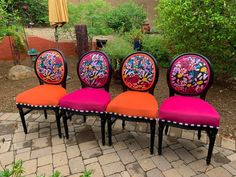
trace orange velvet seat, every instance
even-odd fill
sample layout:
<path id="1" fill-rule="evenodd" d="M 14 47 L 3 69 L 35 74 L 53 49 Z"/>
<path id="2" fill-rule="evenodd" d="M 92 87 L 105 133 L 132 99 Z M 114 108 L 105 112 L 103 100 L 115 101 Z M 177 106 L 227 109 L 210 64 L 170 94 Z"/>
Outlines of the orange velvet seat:
<path id="1" fill-rule="evenodd" d="M 119 114 L 136 117 L 144 117 L 157 119 L 158 113 L 158 104 L 155 98 L 152 94 L 145 92 L 129 91 L 127 91 L 122 93 L 116 97 L 108 104 L 106 112 Z"/>
<path id="2" fill-rule="evenodd" d="M 66 89 L 59 85 L 55 85 L 43 84 L 45 85 L 40 85 L 21 93 L 16 97 L 16 103 L 18 104 L 22 103 L 23 104 L 27 104 L 33 106 L 58 106 L 60 98 L 62 98 L 65 94 L 66 96 Z"/>

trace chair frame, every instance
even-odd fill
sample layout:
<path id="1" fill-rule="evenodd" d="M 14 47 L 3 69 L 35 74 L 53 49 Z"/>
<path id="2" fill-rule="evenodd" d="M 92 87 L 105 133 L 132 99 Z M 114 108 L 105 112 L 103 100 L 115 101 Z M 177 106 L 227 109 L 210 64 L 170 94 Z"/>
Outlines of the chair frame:
<path id="1" fill-rule="evenodd" d="M 195 53 L 184 53 L 180 55 L 179 55 L 173 59 L 167 71 L 167 81 L 169 89 L 169 97 L 173 96 L 176 94 L 184 96 L 200 96 L 200 99 L 205 100 L 206 95 L 208 90 L 211 86 L 213 82 L 214 73 L 210 62 L 205 56 Z M 202 58 L 208 63 L 210 71 L 210 78 L 208 84 L 204 89 L 203 91 L 198 94 L 186 94 L 180 93 L 173 89 L 170 82 L 170 77 L 169 77 L 171 69 L 175 61 L 185 55 L 196 55 Z M 207 164 L 210 164 L 213 149 L 218 129 L 212 126 L 208 126 L 194 125 L 179 123 L 171 121 L 161 120 L 159 120 L 159 132 L 158 137 L 159 135 L 158 142 L 158 154 L 161 155 L 162 153 L 162 147 L 163 131 L 165 127 L 165 134 L 167 134 L 169 125 L 170 126 L 175 127 L 183 129 L 193 130 L 197 130 L 198 132 L 198 139 L 202 138 L 201 137 L 201 131 L 206 131 L 209 138 L 209 143 L 208 154 L 206 160 Z"/>
<path id="2" fill-rule="evenodd" d="M 111 147 L 112 143 L 112 126 L 118 118 L 122 120 L 122 126 L 123 130 L 125 126 L 125 121 L 142 122 L 151 124 L 150 125 L 150 132 L 151 136 L 150 143 L 150 153 L 153 154 L 154 148 L 154 143 L 156 124 L 156 120 L 155 118 L 151 119 L 147 117 L 140 117 L 125 115 L 108 112 L 107 111 L 106 120 L 107 118 L 108 130 L 108 134 L 109 144 Z M 131 56 L 135 54 L 139 54 L 139 53 L 148 55 L 151 59 L 152 57 L 155 66 L 156 74 L 153 84 L 148 90 L 141 91 L 133 89 L 131 89 L 127 87 L 122 79 L 123 92 L 127 91 L 128 90 L 140 92 L 148 92 L 153 95 L 155 87 L 158 81 L 159 73 L 159 69 L 157 63 L 157 62 L 154 57 L 150 54 L 146 52 L 140 51 L 138 51 L 127 56 L 123 61 L 121 65 L 120 72 L 121 75 L 122 73 L 122 67 L 127 59 Z"/>
<path id="3" fill-rule="evenodd" d="M 23 127 L 25 134 L 27 134 L 28 133 L 25 119 L 25 115 L 26 115 L 32 111 L 35 110 L 43 110 L 44 112 L 45 119 L 47 119 L 47 110 L 51 110 L 55 112 L 57 126 L 58 132 L 59 137 L 61 138 L 62 136 L 61 132 L 60 119 L 62 115 L 60 111 L 59 110 L 59 106 L 42 106 L 44 105 L 36 106 L 28 104 L 18 103 L 16 105 L 19 110 L 19 112 Z M 58 52 L 62 56 L 64 64 L 64 75 L 62 81 L 58 84 L 50 84 L 53 85 L 62 85 L 62 87 L 66 89 L 66 79 L 68 70 L 67 69 L 67 62 L 63 53 L 57 49 L 47 49 L 38 54 L 38 55 L 34 63 L 34 66 L 35 72 L 39 81 L 40 85 L 46 84 L 39 76 L 36 70 L 36 63 L 40 56 L 42 54 L 48 51 L 54 51 Z M 28 109 L 24 111 L 23 109 Z"/>
<path id="4" fill-rule="evenodd" d="M 82 110 L 64 109 L 60 107 L 61 112 L 62 110 L 63 124 L 64 122 L 65 135 L 68 140 L 69 137 L 67 120 L 72 118 L 73 115 L 82 115 L 83 117 L 84 122 L 86 122 L 86 116 L 99 116 L 101 121 L 101 126 L 102 140 L 102 144 L 105 145 L 105 132 L 106 116 L 105 112 L 94 111 Z M 108 61 L 109 69 L 109 74 L 107 82 L 104 86 L 100 87 L 91 87 L 89 88 L 104 88 L 108 93 L 111 80 L 112 74 L 112 68 L 109 57 L 103 52 L 101 51 L 96 50 L 92 50 L 83 54 L 80 58 L 77 64 L 77 74 L 81 83 L 81 87 L 84 88 L 89 87 L 89 86 L 86 85 L 81 78 L 79 72 L 79 65 L 84 56 L 90 53 L 95 52 L 101 53 L 105 56 Z"/>

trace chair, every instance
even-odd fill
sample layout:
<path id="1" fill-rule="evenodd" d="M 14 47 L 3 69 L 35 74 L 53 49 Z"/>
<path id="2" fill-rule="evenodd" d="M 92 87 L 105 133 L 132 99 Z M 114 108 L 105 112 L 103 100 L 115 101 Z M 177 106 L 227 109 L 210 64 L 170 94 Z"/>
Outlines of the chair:
<path id="1" fill-rule="evenodd" d="M 47 110 L 53 110 L 55 113 L 59 137 L 61 137 L 60 119 L 61 115 L 59 111 L 59 101 L 66 93 L 66 86 L 67 68 L 67 64 L 64 55 L 58 50 L 54 49 L 50 49 L 44 51 L 39 54 L 35 61 L 34 69 L 37 76 L 39 80 L 40 85 L 26 91 L 17 95 L 16 99 L 16 103 L 21 119 L 25 134 L 27 134 L 27 129 L 26 125 L 25 116 L 27 114 L 33 110 L 44 110 L 44 115 L 47 120 Z"/>
<path id="2" fill-rule="evenodd" d="M 124 92 L 115 97 L 108 105 L 106 110 L 107 114 L 108 130 L 109 141 L 109 145 L 112 145 L 112 124 L 118 119 L 122 119 L 124 129 L 124 121 L 130 121 L 143 122 L 150 123 L 151 135 L 150 149 L 150 153 L 153 154 L 154 143 L 155 131 L 156 120 L 158 115 L 158 104 L 153 94 L 155 86 L 158 80 L 159 72 L 156 61 L 153 56 L 147 53 L 143 52 L 137 52 L 132 54 L 131 54 L 124 59 L 121 68 L 121 73 Z"/>
<path id="3" fill-rule="evenodd" d="M 213 71 L 210 63 L 208 59 L 201 55 L 193 53 L 187 53 L 176 57 L 172 62 L 167 72 L 167 80 L 169 88 L 169 93 L 170 97 L 165 100 L 160 107 L 159 112 L 159 141 L 158 152 L 160 156 L 162 152 L 162 143 L 163 131 L 164 127 L 172 126 L 181 128 L 185 129 L 189 129 L 198 130 L 198 138 L 200 139 L 201 134 L 201 130 L 205 130 L 209 137 L 209 144 L 208 153 L 206 161 L 208 165 L 211 161 L 211 157 L 217 132 L 219 127 L 220 116 L 213 106 L 208 103 L 205 99 L 207 92 L 211 85 L 213 81 Z"/>
<path id="4" fill-rule="evenodd" d="M 111 66 L 109 59 L 106 54 L 100 51 L 91 51 L 84 54 L 81 58 L 77 66 L 77 73 L 79 78 L 81 82 L 82 88 L 74 91 L 63 97 L 60 101 L 60 109 L 62 110 L 64 126 L 65 130 L 66 138 L 69 138 L 67 120 L 71 118 L 74 114 L 84 115 L 84 121 L 87 121 L 85 116 L 89 115 L 100 116 L 101 120 L 102 143 L 105 144 L 105 125 L 106 121 L 105 116 L 106 105 L 110 102 L 111 98 L 110 94 L 108 93 L 109 89 L 109 83 L 110 85 L 112 71 Z"/>

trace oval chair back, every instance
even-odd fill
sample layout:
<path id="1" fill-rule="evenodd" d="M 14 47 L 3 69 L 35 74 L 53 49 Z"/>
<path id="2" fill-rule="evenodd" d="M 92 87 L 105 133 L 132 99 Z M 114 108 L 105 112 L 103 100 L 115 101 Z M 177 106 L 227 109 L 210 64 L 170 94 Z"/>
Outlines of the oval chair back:
<path id="1" fill-rule="evenodd" d="M 213 71 L 210 63 L 209 60 L 205 57 L 199 54 L 193 53 L 187 53 L 180 55 L 173 59 L 167 72 L 167 78 L 168 84 L 170 91 L 170 96 L 173 96 L 175 94 L 190 96 L 199 96 L 199 94 L 202 99 L 205 99 L 206 94 L 213 81 Z"/>
<path id="2" fill-rule="evenodd" d="M 154 89 L 157 82 L 158 81 L 159 71 L 155 58 L 151 55 L 145 52 L 136 52 L 127 56 L 123 61 L 121 68 L 121 73 L 124 90 L 128 90 L 127 89 L 135 91 L 143 91 L 143 92 L 147 91 L 153 94 Z"/>
<path id="3" fill-rule="evenodd" d="M 100 51 L 90 51 L 82 55 L 77 65 L 77 73 L 80 80 L 82 84 L 82 87 L 102 88 L 105 88 L 108 92 L 109 88 L 109 83 L 110 85 L 112 71 L 110 61 L 107 55 L 104 53 Z"/>
<path id="4" fill-rule="evenodd" d="M 37 76 L 39 80 L 40 84 L 48 84 L 59 85 L 61 84 L 65 89 L 66 87 L 67 68 L 67 64 L 64 56 L 59 50 L 55 49 L 49 49 L 40 53 L 36 59 L 34 68 Z"/>

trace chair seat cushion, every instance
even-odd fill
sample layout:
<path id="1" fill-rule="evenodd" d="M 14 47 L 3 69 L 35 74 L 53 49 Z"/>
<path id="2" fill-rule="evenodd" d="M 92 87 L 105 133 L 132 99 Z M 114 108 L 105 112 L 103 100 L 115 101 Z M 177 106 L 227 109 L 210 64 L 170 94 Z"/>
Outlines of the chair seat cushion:
<path id="1" fill-rule="evenodd" d="M 158 114 L 158 104 L 154 96 L 149 93 L 145 92 L 131 91 L 127 91 L 122 93 L 116 97 L 108 104 L 106 112 L 115 113 L 130 116 L 143 117 L 152 118 L 156 119 Z"/>
<path id="2" fill-rule="evenodd" d="M 214 108 L 214 107 L 207 102 L 199 98 L 186 96 L 172 96 L 164 101 L 160 107 L 159 114 L 160 121 L 161 120 L 172 121 L 174 122 L 186 124 L 192 124 L 195 126 L 200 126 L 198 125 L 205 126 L 211 126 L 218 127 L 219 125 L 220 117 L 218 113 Z"/>
<path id="3" fill-rule="evenodd" d="M 102 89 L 94 88 L 83 88 L 70 93 L 64 97 L 60 100 L 60 107 L 69 109 L 80 110 L 95 111 L 104 112 L 106 108 L 108 103 L 110 102 L 111 98 L 110 94 L 106 91 Z"/>
<path id="4" fill-rule="evenodd" d="M 16 103 L 28 104 L 32 106 L 57 106 L 59 105 L 59 101 L 65 94 L 66 96 L 66 91 L 62 86 L 58 85 L 54 85 L 44 84 L 45 85 L 40 85 L 28 90 L 24 92 L 19 94 L 16 98 Z"/>

